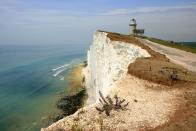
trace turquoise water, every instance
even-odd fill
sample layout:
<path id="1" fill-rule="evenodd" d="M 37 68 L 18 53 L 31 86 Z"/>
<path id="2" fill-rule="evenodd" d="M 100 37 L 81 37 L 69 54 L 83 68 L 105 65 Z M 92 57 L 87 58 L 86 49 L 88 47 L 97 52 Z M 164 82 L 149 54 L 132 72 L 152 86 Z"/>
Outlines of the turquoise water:
<path id="1" fill-rule="evenodd" d="M 56 107 L 55 103 L 59 98 L 59 96 L 66 93 L 65 91 L 67 87 L 67 82 L 65 78 L 69 71 L 75 64 L 79 63 L 85 59 L 87 46 L 81 45 L 51 45 L 37 46 L 39 45 L 30 46 L 22 45 L 18 46 L 12 45 L 7 46 L 3 45 L 0 45 L 0 131 L 36 131 L 43 127 L 47 125 L 47 119 L 49 115 L 55 114 L 59 112 Z"/>

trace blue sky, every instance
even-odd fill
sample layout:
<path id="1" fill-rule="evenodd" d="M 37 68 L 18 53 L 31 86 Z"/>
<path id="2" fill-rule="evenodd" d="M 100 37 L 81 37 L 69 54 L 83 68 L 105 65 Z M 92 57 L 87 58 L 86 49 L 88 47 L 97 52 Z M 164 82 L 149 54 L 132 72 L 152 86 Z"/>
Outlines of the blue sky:
<path id="1" fill-rule="evenodd" d="M 92 34 L 98 29 L 128 34 L 128 26 L 130 18 L 136 18 L 141 28 L 145 28 L 146 32 L 146 35 L 174 41 L 196 41 L 196 0 L 161 0 L 163 1 L 151 0 L 83 0 L 0 0 L 0 44 L 90 44 L 92 41 Z"/>

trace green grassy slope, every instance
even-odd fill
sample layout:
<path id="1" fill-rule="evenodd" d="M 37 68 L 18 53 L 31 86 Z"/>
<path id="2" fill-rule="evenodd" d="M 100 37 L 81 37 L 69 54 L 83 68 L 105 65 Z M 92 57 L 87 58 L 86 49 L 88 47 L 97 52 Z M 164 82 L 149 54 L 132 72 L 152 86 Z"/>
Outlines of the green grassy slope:
<path id="1" fill-rule="evenodd" d="M 194 47 L 187 46 L 186 44 L 174 42 L 172 41 L 167 41 L 155 38 L 144 37 L 147 39 L 153 42 L 163 45 L 168 46 L 174 48 L 180 49 L 188 52 L 196 53 L 196 48 Z"/>

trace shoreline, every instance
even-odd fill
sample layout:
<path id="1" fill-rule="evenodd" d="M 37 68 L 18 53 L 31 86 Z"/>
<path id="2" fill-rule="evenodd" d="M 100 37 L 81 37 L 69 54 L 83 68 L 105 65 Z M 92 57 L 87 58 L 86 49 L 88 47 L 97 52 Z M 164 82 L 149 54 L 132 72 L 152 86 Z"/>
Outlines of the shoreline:
<path id="1" fill-rule="evenodd" d="M 84 84 L 84 78 L 83 69 L 85 68 L 85 64 L 84 62 L 79 64 L 78 64 L 73 67 L 69 73 L 69 75 L 64 79 L 67 79 L 69 87 L 67 91 L 68 91 L 68 94 L 72 94 L 72 95 L 76 94 L 81 91 L 81 90 L 85 88 L 83 82 Z"/>
<path id="2" fill-rule="evenodd" d="M 85 62 L 78 64 L 77 64 L 73 66 L 73 67 L 68 74 L 65 79 L 68 81 L 68 86 L 69 86 L 66 90 L 67 92 L 68 93 L 60 97 L 56 103 L 56 108 L 60 110 L 60 113 L 55 115 L 56 116 L 49 117 L 48 124 L 49 122 L 49 126 L 50 125 L 66 117 L 75 113 L 76 112 L 85 105 L 87 98 L 87 94 L 86 87 L 85 89 L 83 82 L 84 84 L 84 80 L 83 69 L 85 68 L 86 64 Z"/>

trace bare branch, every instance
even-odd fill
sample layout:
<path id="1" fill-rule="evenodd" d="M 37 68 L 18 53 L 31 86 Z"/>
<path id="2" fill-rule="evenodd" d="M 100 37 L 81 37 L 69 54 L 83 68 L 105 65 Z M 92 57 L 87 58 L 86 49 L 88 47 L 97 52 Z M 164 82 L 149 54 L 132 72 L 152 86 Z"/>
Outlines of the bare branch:
<path id="1" fill-rule="evenodd" d="M 104 110 L 97 107 L 95 107 L 99 112 L 103 112 Z"/>
<path id="2" fill-rule="evenodd" d="M 111 98 L 112 97 L 108 96 L 105 98 L 104 98 L 102 93 L 99 91 L 100 98 L 99 100 L 102 105 L 102 107 L 100 108 L 96 107 L 96 108 L 99 112 L 100 113 L 104 112 L 105 110 L 105 114 L 108 116 L 110 116 L 110 112 L 113 110 L 119 111 L 120 110 L 124 110 L 126 106 L 127 107 L 129 103 L 129 102 L 124 105 L 121 104 L 125 102 L 125 99 L 120 100 L 120 99 L 116 94 L 114 97 L 115 101 L 115 105 Z"/>
<path id="3" fill-rule="evenodd" d="M 106 104 L 108 104 L 103 95 L 100 90 L 99 93 L 99 94 L 101 98 L 105 103 Z"/>
<path id="4" fill-rule="evenodd" d="M 112 99 L 108 96 L 106 97 L 108 101 L 111 105 L 113 105 L 113 103 Z"/>

